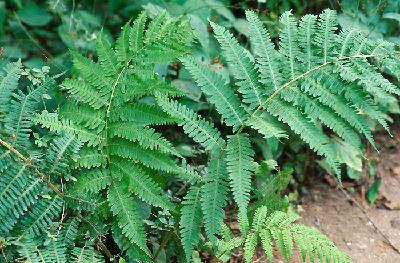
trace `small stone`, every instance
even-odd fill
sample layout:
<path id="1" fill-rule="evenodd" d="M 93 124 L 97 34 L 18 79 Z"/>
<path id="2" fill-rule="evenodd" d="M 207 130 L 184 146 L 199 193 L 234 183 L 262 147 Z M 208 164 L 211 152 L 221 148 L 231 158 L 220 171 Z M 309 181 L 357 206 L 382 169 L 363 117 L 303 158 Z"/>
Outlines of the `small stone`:
<path id="1" fill-rule="evenodd" d="M 399 218 L 395 218 L 391 220 L 390 223 L 392 227 L 396 229 L 400 229 L 400 220 Z"/>

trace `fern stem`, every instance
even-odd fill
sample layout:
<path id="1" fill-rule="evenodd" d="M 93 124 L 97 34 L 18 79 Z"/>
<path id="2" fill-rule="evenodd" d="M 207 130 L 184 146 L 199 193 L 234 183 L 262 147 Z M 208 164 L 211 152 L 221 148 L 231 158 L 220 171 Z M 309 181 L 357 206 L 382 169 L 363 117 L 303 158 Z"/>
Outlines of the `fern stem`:
<path id="1" fill-rule="evenodd" d="M 11 145 L 1 139 L 0 140 L 0 144 L 13 153 L 20 159 L 29 167 L 30 167 L 39 178 L 46 183 L 49 188 L 59 196 L 63 196 L 63 193 L 53 184 L 47 179 L 46 178 L 44 174 L 43 174 L 32 164 L 31 159 L 29 159 L 27 158 Z"/>
<path id="2" fill-rule="evenodd" d="M 157 261 L 157 259 L 162 250 L 166 245 L 168 241 L 171 237 L 173 233 L 173 229 L 172 229 L 168 230 L 168 231 L 163 238 L 157 251 L 154 255 L 153 257 L 154 261 Z"/>
<path id="3" fill-rule="evenodd" d="M 248 119 L 250 119 L 253 117 L 266 106 L 266 104 L 274 98 L 279 92 L 288 87 L 292 84 L 299 80 L 320 69 L 327 66 L 335 63 L 338 61 L 354 59 L 361 58 L 368 58 L 382 56 L 386 56 L 389 54 L 371 54 L 367 55 L 358 55 L 343 57 L 337 59 L 332 61 L 328 61 L 305 72 L 293 78 L 289 81 L 282 85 L 271 94 L 263 103 L 258 106 L 250 116 Z M 246 121 L 242 123 L 242 124 L 238 130 L 237 133 L 241 133 L 241 132 L 246 126 Z"/>
<path id="4" fill-rule="evenodd" d="M 101 249 L 111 261 L 111 262 L 115 263 L 119 263 L 118 262 L 108 249 L 105 245 L 101 240 L 102 239 L 98 238 L 98 242 L 97 243 Z"/>

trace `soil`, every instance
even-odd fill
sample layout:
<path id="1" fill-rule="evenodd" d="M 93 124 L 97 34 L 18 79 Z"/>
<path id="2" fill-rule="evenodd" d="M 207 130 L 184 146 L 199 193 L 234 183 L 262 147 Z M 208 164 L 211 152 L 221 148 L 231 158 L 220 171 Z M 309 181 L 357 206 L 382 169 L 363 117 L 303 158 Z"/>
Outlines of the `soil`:
<path id="1" fill-rule="evenodd" d="M 387 134 L 375 136 L 380 154 L 373 151 L 367 151 L 367 160 L 378 160 L 376 175 L 382 179 L 377 201 L 372 205 L 367 202 L 365 196 L 366 189 L 371 183 L 365 173 L 361 183 L 344 183 L 344 190 L 339 189 L 332 180 L 327 177 L 322 181 L 313 185 L 307 194 L 301 197 L 299 206 L 302 218 L 299 223 L 316 227 L 334 241 L 337 246 L 347 252 L 354 263 L 400 263 L 400 130 L 397 126 L 394 137 L 389 140 Z M 259 248 L 257 255 L 253 258 L 253 262 L 268 262 L 263 255 L 263 251 Z M 233 256 L 231 262 L 245 262 L 240 252 Z M 296 254 L 292 262 L 302 262 Z M 286 262 L 278 257 L 273 263 Z"/>

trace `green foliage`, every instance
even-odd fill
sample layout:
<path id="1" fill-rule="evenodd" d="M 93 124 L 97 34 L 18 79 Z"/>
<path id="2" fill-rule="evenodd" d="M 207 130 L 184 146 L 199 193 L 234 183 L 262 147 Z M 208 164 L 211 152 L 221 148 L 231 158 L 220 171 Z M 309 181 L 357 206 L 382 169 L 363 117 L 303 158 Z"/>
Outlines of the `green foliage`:
<path id="1" fill-rule="evenodd" d="M 254 118 L 260 118 L 264 114 L 272 115 L 285 124 L 316 152 L 323 156 L 338 176 L 340 176 L 339 165 L 341 161 L 336 154 L 332 139 L 324 133 L 321 126 L 327 127 L 335 134 L 356 148 L 360 147 L 357 133 L 364 136 L 374 146 L 373 139 L 367 123 L 369 118 L 375 120 L 387 129 L 386 116 L 375 105 L 383 99 L 399 93 L 398 88 L 383 77 L 376 66 L 390 59 L 398 60 L 393 45 L 388 42 L 368 40 L 361 32 L 344 30 L 337 35 L 336 13 L 332 10 L 325 10 L 319 17 L 308 15 L 297 22 L 288 11 L 282 15 L 280 21 L 282 26 L 280 32 L 279 47 L 277 51 L 267 32 L 255 14 L 250 11 L 246 12 L 251 32 L 250 40 L 255 58 L 239 44 L 229 32 L 219 25 L 212 24 L 216 37 L 220 43 L 229 68 L 232 72 L 241 95 L 241 103 L 237 94 L 215 70 L 193 58 L 186 58 L 182 61 L 200 87 L 222 116 L 226 125 L 233 126 L 233 131 L 241 132 L 248 125 L 255 128 Z M 281 133 L 276 133 L 278 137 L 282 137 Z"/>
<path id="2" fill-rule="evenodd" d="M 337 154 L 337 137 L 352 147 L 357 154 L 361 152 L 360 138 L 364 136 L 374 147 L 374 143 L 368 122 L 373 119 L 387 129 L 387 115 L 377 106 L 380 102 L 398 94 L 399 90 L 377 69 L 387 60 L 399 60 L 392 44 L 381 40 L 375 41 L 368 39 L 362 32 L 344 29 L 337 34 L 336 11 L 326 9 L 319 16 L 307 15 L 298 21 L 287 11 L 280 18 L 279 44 L 277 49 L 255 12 L 245 11 L 250 31 L 250 44 L 254 56 L 239 43 L 230 32 L 220 25 L 210 23 L 219 43 L 235 84 L 231 86 L 227 79 L 217 70 L 194 57 L 184 57 L 181 61 L 221 117 L 224 125 L 232 127 L 233 135 L 227 135 L 227 145 L 220 143 L 220 134 L 212 125 L 180 103 L 158 94 L 157 101 L 164 111 L 181 120 L 184 132 L 210 152 L 209 171 L 214 171 L 221 158 L 225 158 L 233 199 L 239 208 L 238 219 L 243 238 L 241 242 L 230 237 L 223 246 L 226 250 L 243 244 L 248 262 L 261 236 L 269 257 L 272 251 L 268 240 L 274 240 L 286 259 L 292 255 L 292 240 L 298 242 L 303 256 L 318 251 L 319 259 L 329 261 L 331 256 L 340 262 L 349 262 L 348 258 L 323 236 L 307 228 L 290 226 L 295 219 L 282 212 L 273 212 L 287 209 L 288 201 L 280 199 L 280 193 L 289 182 L 290 172 L 277 173 L 277 177 L 282 176 L 286 180 L 270 179 L 266 196 L 261 195 L 259 202 L 254 204 L 259 214 L 254 215 L 253 226 L 249 226 L 248 211 L 252 187 L 252 175 L 258 170 L 251 139 L 256 129 L 263 137 L 287 138 L 286 128 L 291 129 L 319 155 L 323 156 L 340 181 L 341 177 L 340 166 L 345 159 Z M 210 222 L 208 210 L 218 211 L 218 205 L 226 202 L 222 192 L 226 191 L 221 187 L 221 192 L 214 190 L 215 203 L 202 204 L 206 232 L 211 244 L 215 244 L 214 234 L 222 230 Z M 183 242 L 187 257 L 198 242 L 198 237 L 184 228 Z M 182 210 L 182 218 L 195 219 L 195 204 L 191 201 L 192 211 Z M 263 235 L 259 236 L 255 221 L 267 221 Z M 207 180 L 195 184 L 210 190 L 201 194 L 210 195 L 211 185 Z M 220 177 L 214 176 L 214 184 L 224 183 L 225 171 L 220 171 Z M 209 196 L 202 196 L 200 202 L 210 202 Z M 312 244 L 303 244 L 309 234 Z M 220 213 L 215 212 L 217 221 L 221 222 Z M 281 225 L 286 228 L 281 230 L 273 229 Z M 272 209 L 267 213 L 263 204 Z"/>
<path id="3" fill-rule="evenodd" d="M 218 248 L 220 257 L 241 245 L 244 246 L 245 252 L 244 256 L 246 262 L 251 262 L 253 256 L 257 245 L 261 244 L 268 260 L 272 262 L 274 256 L 273 251 L 273 241 L 282 255 L 286 260 L 290 260 L 293 255 L 294 244 L 298 247 L 303 263 L 308 258 L 313 263 L 317 257 L 318 262 L 350 262 L 350 258 L 340 250 L 334 246 L 333 242 L 329 240 L 326 236 L 320 233 L 317 229 L 294 223 L 299 217 L 295 214 L 290 214 L 278 211 L 268 214 L 268 210 L 266 206 L 262 206 L 256 210 L 250 230 L 248 234 L 237 237 L 233 237 L 229 234 L 218 242 Z"/>
<path id="4" fill-rule="evenodd" d="M 200 235 L 201 223 L 200 225 L 202 213 L 200 199 L 200 189 L 196 187 L 192 187 L 188 192 L 182 204 L 180 226 L 181 241 L 186 255 L 186 260 L 189 262 L 192 256 L 193 249 L 198 243 L 200 239 Z"/>
<path id="5" fill-rule="evenodd" d="M 54 79 L 45 75 L 41 81 L 32 82 L 24 89 L 19 85 L 24 68 L 20 61 L 7 65 L 1 73 L 0 82 L 0 92 L 2 101 L 0 126 L 1 130 L 0 147 L 0 238 L 2 242 L 3 259 L 9 262 L 13 262 L 19 258 L 32 262 L 69 262 L 70 250 L 81 248 L 75 246 L 74 242 L 77 232 L 79 220 L 73 219 L 58 227 L 56 222 L 60 217 L 64 205 L 63 194 L 57 187 L 60 180 L 71 180 L 70 167 L 71 160 L 75 158 L 82 145 L 80 141 L 70 134 L 62 133 L 55 137 L 51 137 L 42 145 L 32 139 L 34 137 L 39 140 L 45 138 L 34 132 L 35 128 L 32 120 L 35 113 L 40 110 L 42 100 L 55 83 Z M 97 255 L 97 262 L 101 262 L 101 256 Z"/>
<path id="6" fill-rule="evenodd" d="M 70 188 L 70 194 L 80 198 L 95 199 L 97 203 L 107 202 L 108 207 L 103 218 L 98 218 L 102 224 L 107 224 L 108 218 L 115 218 L 108 227 L 114 229 L 113 233 L 121 250 L 128 250 L 129 255 L 135 255 L 125 246 L 126 240 L 150 257 L 150 252 L 147 246 L 147 234 L 145 230 L 144 217 L 140 210 L 143 205 L 136 197 L 142 200 L 148 205 L 172 211 L 175 207 L 163 190 L 158 178 L 175 174 L 188 177 L 185 170 L 176 164 L 169 154 L 179 155 L 170 142 L 154 129 L 148 126 L 174 123 L 175 119 L 166 114 L 157 106 L 146 102 L 150 96 L 157 94 L 167 96 L 181 94 L 178 90 L 161 81 L 154 72 L 154 63 L 167 63 L 188 52 L 192 41 L 190 29 L 183 18 L 167 18 L 165 12 L 159 15 L 145 27 L 147 19 L 146 13 L 142 13 L 133 23 L 127 22 L 113 47 L 102 34 L 97 41 L 98 58 L 96 62 L 73 52 L 73 62 L 76 76 L 63 82 L 61 86 L 70 96 L 57 113 L 44 112 L 35 116 L 35 121 L 51 131 L 72 133 L 83 142 L 82 156 L 74 165 L 78 169 L 75 174 L 76 180 Z M 96 216 L 97 210 L 88 210 L 83 207 L 86 213 Z"/>
<path id="7" fill-rule="evenodd" d="M 88 240 L 82 247 L 73 245 L 76 241 L 77 233 L 79 225 L 79 221 L 74 218 L 64 223 L 56 233 L 48 236 L 43 236 L 40 239 L 29 236 L 27 238 L 23 243 L 15 242 L 18 248 L 18 252 L 21 259 L 34 263 L 35 262 L 47 263 L 58 262 L 89 262 L 94 263 L 99 262 L 103 262 L 104 258 L 94 248 L 94 244 L 91 244 Z"/>
<path id="8" fill-rule="evenodd" d="M 247 217 L 246 213 L 248 205 L 250 200 L 251 182 L 251 177 L 252 173 L 255 169 L 255 164 L 253 160 L 255 153 L 251 146 L 250 141 L 247 135 L 243 134 L 237 134 L 229 137 L 226 152 L 227 169 L 229 174 L 231 188 L 234 196 L 234 199 L 237 204 L 239 208 L 239 217 L 243 219 Z M 247 222 L 243 222 L 241 223 L 247 224 Z"/>
<path id="9" fill-rule="evenodd" d="M 289 212 L 289 198 L 282 196 L 292 179 L 292 168 L 279 171 L 276 157 L 291 147 L 302 156 L 302 144 L 294 141 L 298 137 L 325 160 L 319 163 L 332 170 L 341 181 L 341 166 L 346 163 L 348 172 L 360 172 L 364 138 L 374 147 L 371 123 L 378 123 L 388 131 L 388 112 L 394 112 L 399 90 L 395 83 L 399 78 L 399 58 L 395 46 L 362 28 L 344 27 L 344 17 L 355 10 L 339 15 L 338 23 L 335 11 L 327 9 L 319 15 L 306 15 L 298 20 L 289 12 L 284 12 L 277 23 L 274 19 L 280 10 L 293 10 L 296 17 L 313 7 L 301 7 L 299 1 L 271 1 L 259 4 L 260 17 L 253 11 L 242 12 L 246 19 L 238 18 L 221 2 L 211 0 L 147 1 L 143 7 L 147 12 L 138 13 L 143 3 L 132 1 L 108 1 L 92 6 L 86 3 L 75 4 L 56 0 L 43 4 L 33 1 L 28 4 L 16 1 L 0 4 L 0 35 L 6 34 L 0 41 L 4 47 L 0 52 L 7 59 L 21 57 L 29 60 L 14 63 L 0 62 L 0 239 L 1 261 L 54 262 L 104 262 L 103 255 L 113 262 L 161 262 L 167 260 L 179 262 L 200 261 L 203 250 L 223 261 L 228 261 L 233 251 L 242 245 L 246 262 L 250 262 L 258 246 L 263 248 L 269 261 L 273 260 L 275 246 L 287 261 L 292 258 L 296 246 L 303 261 L 350 262 L 349 257 L 317 230 L 294 223 L 299 217 Z M 393 36 L 393 28 L 387 23 L 382 27 L 379 21 L 372 21 L 385 37 Z M 115 42 L 110 35 L 133 13 L 138 17 L 125 24 Z M 373 18 L 369 4 L 357 20 L 359 25 Z M 234 233 L 223 223 L 238 220 L 241 234 Z M 396 19 L 395 6 L 385 9 L 387 19 Z M 249 3 L 231 3 L 230 9 L 243 8 Z M 375 197 L 379 184 L 368 193 L 371 200 Z M 47 75 L 56 70 L 63 73 L 52 78 Z M 186 15 L 188 19 L 170 16 L 164 9 L 175 15 Z M 46 67 L 43 58 L 48 59 L 52 67 Z M 66 56 L 66 46 L 72 50 L 70 56 Z M 181 130 L 193 140 L 184 139 Z M 100 10 L 105 19 L 95 16 Z M 198 41 L 191 50 L 194 36 Z M 233 218 L 224 214 L 235 211 Z M 73 69 L 67 62 L 71 56 Z M 300 158 L 296 166 L 304 165 Z"/>

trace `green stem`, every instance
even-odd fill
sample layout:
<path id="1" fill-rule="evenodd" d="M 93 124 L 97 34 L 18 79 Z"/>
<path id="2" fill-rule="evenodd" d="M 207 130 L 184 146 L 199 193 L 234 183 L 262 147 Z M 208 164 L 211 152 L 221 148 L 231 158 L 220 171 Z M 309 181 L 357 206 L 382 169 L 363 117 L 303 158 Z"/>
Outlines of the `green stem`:
<path id="1" fill-rule="evenodd" d="M 164 248 L 171 237 L 173 232 L 173 231 L 171 228 L 165 235 L 162 240 L 160 245 L 157 251 L 154 255 L 153 259 L 155 260 L 153 261 L 157 261 L 157 259 L 159 255 Z"/>

